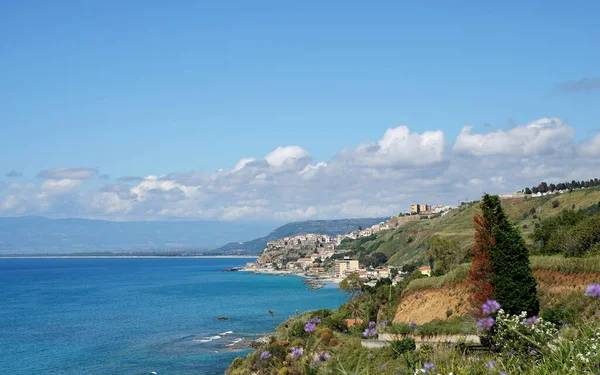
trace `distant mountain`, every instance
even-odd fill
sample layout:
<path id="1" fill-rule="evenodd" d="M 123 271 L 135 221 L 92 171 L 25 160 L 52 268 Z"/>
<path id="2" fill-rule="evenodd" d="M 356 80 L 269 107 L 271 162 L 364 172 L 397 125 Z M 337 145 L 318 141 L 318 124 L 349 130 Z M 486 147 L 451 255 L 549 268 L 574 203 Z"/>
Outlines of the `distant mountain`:
<path id="1" fill-rule="evenodd" d="M 229 242 L 253 238 L 272 229 L 275 225 L 262 223 L 240 223 L 209 221 L 149 222 L 118 222 L 82 219 L 52 219 L 35 216 L 17 217 L 0 218 L 0 254 L 28 254 L 37 253 L 52 254 L 102 252 L 170 251 L 181 250 L 208 251 Z"/>
<path id="2" fill-rule="evenodd" d="M 356 230 L 359 226 L 365 228 L 389 219 L 390 218 L 364 218 L 352 219 L 330 220 L 315 220 L 296 222 L 286 224 L 276 229 L 268 235 L 251 241 L 230 243 L 216 250 L 222 252 L 241 252 L 247 254 L 258 254 L 262 252 L 266 246 L 267 242 L 273 240 L 295 235 L 308 233 L 325 234 L 332 236 L 343 234 Z"/>

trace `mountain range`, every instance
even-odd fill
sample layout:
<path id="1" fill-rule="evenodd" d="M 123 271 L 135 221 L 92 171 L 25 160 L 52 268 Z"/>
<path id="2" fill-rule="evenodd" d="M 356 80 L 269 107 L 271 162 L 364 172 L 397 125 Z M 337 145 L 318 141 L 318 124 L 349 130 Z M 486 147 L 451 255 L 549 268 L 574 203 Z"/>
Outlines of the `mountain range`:
<path id="1" fill-rule="evenodd" d="M 264 248 L 268 240 L 304 233 L 314 233 L 334 235 L 354 230 L 359 226 L 365 227 L 384 220 L 379 218 L 369 219 L 318 220 L 290 223 L 273 230 L 276 224 L 270 223 L 263 223 L 204 221 L 185 221 L 163 222 L 152 221 L 122 222 L 74 218 L 70 219 L 53 219 L 37 216 L 0 218 L 0 255 L 19 254 L 56 254 L 130 252 L 140 253 L 153 252 L 176 252 L 226 254 L 259 254 Z M 270 234 L 260 237 L 271 230 Z"/>

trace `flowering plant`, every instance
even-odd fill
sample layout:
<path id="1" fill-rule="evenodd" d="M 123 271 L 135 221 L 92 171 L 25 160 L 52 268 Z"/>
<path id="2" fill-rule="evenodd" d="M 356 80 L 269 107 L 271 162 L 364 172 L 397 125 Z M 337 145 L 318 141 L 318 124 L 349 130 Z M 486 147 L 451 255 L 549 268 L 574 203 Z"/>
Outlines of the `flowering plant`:
<path id="1" fill-rule="evenodd" d="M 519 315 L 510 315 L 499 309 L 495 322 L 495 331 L 492 340 L 492 344 L 496 348 L 506 352 L 523 353 L 527 353 L 531 354 L 533 349 L 537 352 L 541 349 L 548 347 L 549 344 L 557 338 L 558 331 L 553 323 L 545 321 L 541 318 L 533 317 L 527 318 L 527 313 L 523 312 Z"/>

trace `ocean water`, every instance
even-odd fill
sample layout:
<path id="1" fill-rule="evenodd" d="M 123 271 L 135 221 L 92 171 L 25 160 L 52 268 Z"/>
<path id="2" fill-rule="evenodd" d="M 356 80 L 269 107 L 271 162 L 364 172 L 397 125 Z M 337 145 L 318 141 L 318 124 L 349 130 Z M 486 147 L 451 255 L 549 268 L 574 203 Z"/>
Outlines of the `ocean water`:
<path id="1" fill-rule="evenodd" d="M 308 291 L 299 277 L 285 276 L 254 275 L 244 272 L 220 272 L 224 268 L 244 265 L 249 259 L 0 259 L 0 373 L 16 375 L 45 374 L 83 375 L 94 374 L 149 374 L 154 371 L 161 375 L 222 374 L 234 357 L 246 355 L 250 350 L 231 345 L 242 338 L 250 338 L 268 332 L 295 312 L 321 308 L 335 308 L 346 300 L 333 284 L 318 290 Z M 218 316 L 230 317 L 228 321 L 217 321 Z M 272 316 L 268 309 L 276 310 Z"/>

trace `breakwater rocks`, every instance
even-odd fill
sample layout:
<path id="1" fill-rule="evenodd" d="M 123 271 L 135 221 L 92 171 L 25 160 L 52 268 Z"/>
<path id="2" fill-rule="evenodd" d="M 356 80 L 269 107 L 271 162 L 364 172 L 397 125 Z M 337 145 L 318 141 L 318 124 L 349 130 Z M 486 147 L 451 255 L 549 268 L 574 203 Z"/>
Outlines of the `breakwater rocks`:
<path id="1" fill-rule="evenodd" d="M 222 270 L 222 272 L 236 272 L 244 269 L 244 267 L 233 267 L 231 268 L 227 268 Z"/>
<path id="2" fill-rule="evenodd" d="M 320 289 L 326 285 L 326 282 L 322 280 L 318 279 L 311 279 L 307 278 L 302 280 L 302 283 L 307 285 L 307 289 L 312 290 Z"/>

